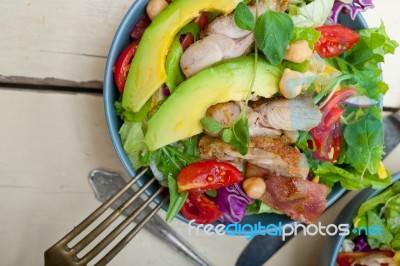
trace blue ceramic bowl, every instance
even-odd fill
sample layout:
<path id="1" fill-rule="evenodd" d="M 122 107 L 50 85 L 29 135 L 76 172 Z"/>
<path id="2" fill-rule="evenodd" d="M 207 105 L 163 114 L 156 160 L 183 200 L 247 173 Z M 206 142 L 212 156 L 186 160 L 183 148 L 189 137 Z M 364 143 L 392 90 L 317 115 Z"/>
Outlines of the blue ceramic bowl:
<path id="1" fill-rule="evenodd" d="M 119 93 L 114 83 L 112 71 L 114 65 L 120 53 L 130 43 L 130 33 L 133 27 L 145 11 L 148 0 L 136 0 L 123 19 L 115 35 L 109 51 L 105 71 L 103 90 L 104 98 L 104 105 L 107 124 L 113 145 L 126 171 L 131 177 L 135 175 L 135 170 L 133 169 L 129 160 L 123 149 L 118 132 L 122 123 L 120 119 L 117 115 L 114 106 L 114 102 L 119 99 Z M 241 223 L 254 224 L 260 222 L 264 224 L 293 223 L 294 221 L 284 215 L 270 214 L 259 214 L 245 217 Z M 340 23 L 348 26 L 354 29 L 366 28 L 367 26 L 362 17 L 358 16 L 354 22 L 347 16 L 344 15 L 340 17 Z M 339 186 L 335 186 L 332 191 L 328 196 L 327 201 L 327 206 L 331 205 L 344 194 L 345 190 Z M 155 187 L 150 187 L 146 192 L 148 195 L 154 192 Z M 139 186 L 143 184 L 147 177 L 145 177 L 138 182 Z M 155 199 L 156 203 L 161 202 L 163 195 Z M 179 215 L 178 218 L 183 221 L 188 222 L 186 219 Z M 166 205 L 163 210 L 166 210 Z"/>
<path id="2" fill-rule="evenodd" d="M 352 220 L 357 214 L 358 209 L 362 203 L 376 196 L 385 190 L 386 188 L 378 190 L 370 189 L 370 188 L 364 190 L 358 194 L 345 206 L 336 219 L 335 224 L 345 224 L 352 225 Z M 335 235 L 337 236 L 330 237 L 324 244 L 321 255 L 319 265 L 336 266 L 336 259 L 340 248 L 346 236 Z M 396 173 L 398 174 L 393 175 L 392 180 L 393 183 L 400 180 L 400 173 Z"/>

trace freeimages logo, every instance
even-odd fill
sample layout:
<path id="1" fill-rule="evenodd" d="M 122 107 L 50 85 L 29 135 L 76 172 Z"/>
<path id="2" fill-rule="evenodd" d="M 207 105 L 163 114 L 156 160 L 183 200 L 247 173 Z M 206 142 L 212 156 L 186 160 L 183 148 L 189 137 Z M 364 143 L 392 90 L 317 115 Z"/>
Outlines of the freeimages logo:
<path id="1" fill-rule="evenodd" d="M 215 235 L 246 236 L 246 240 L 251 240 L 255 235 L 267 236 L 265 235 L 281 237 L 283 241 L 289 236 L 302 234 L 305 236 L 316 236 L 314 235 L 331 236 L 337 235 L 346 236 L 350 234 L 350 226 L 347 224 L 337 224 L 322 225 L 320 221 L 316 224 L 311 224 L 307 225 L 296 223 L 283 225 L 283 223 L 263 225 L 259 222 L 256 224 L 244 224 L 234 223 L 225 225 L 223 224 L 214 225 L 210 224 L 202 225 L 192 225 L 196 221 L 192 220 L 189 222 L 188 233 L 191 237 L 193 226 L 195 229 L 194 231 L 197 236 L 202 231 L 207 235 Z M 378 226 L 374 226 L 370 227 L 362 227 L 352 230 L 353 234 L 379 235 L 383 235 L 383 229 Z"/>

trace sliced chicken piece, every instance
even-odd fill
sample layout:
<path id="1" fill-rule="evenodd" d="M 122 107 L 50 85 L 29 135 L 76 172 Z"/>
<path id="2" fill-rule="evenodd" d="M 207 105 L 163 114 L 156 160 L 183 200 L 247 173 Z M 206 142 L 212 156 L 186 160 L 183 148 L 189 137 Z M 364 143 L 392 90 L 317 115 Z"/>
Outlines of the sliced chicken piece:
<path id="1" fill-rule="evenodd" d="M 225 103 L 219 103 L 210 107 L 207 111 L 206 114 L 207 117 L 211 117 L 222 125 L 229 127 L 231 125 L 236 121 L 240 114 L 241 110 L 240 105 L 234 102 L 227 102 Z"/>
<path id="2" fill-rule="evenodd" d="M 222 60 L 238 57 L 249 52 L 254 41 L 254 35 L 251 33 L 241 39 L 234 40 L 221 34 L 214 34 L 207 36 L 191 45 L 183 54 L 180 62 L 181 68 L 186 77 L 192 76 L 203 69 Z"/>
<path id="3" fill-rule="evenodd" d="M 221 16 L 217 18 L 210 23 L 205 30 L 205 35 L 217 34 L 221 34 L 232 39 L 237 39 L 242 38 L 250 33 L 250 31 L 244 30 L 239 28 L 236 24 L 234 18 L 234 13 L 226 16 Z M 260 0 L 258 10 L 258 14 L 260 15 L 266 11 L 266 6 L 264 2 Z M 257 6 L 253 5 L 248 7 L 249 8 L 254 17 L 256 14 L 256 7 Z"/>
<path id="4" fill-rule="evenodd" d="M 309 168 L 307 159 L 298 149 L 291 146 L 285 141 L 279 138 L 269 137 L 252 137 L 250 140 L 249 149 L 247 154 L 243 156 L 233 148 L 234 147 L 218 138 L 214 138 L 206 135 L 199 140 L 199 150 L 200 156 L 204 159 L 210 159 L 228 161 L 234 162 L 234 163 L 246 161 L 257 166 L 267 169 L 270 171 L 279 175 L 305 178 L 309 172 Z"/>
<path id="5" fill-rule="evenodd" d="M 326 197 L 329 193 L 329 189 L 327 186 L 304 179 L 288 177 L 282 177 L 274 175 L 270 175 L 265 180 L 266 186 L 266 190 L 260 199 L 266 204 L 287 215 L 293 219 L 299 221 L 309 224 L 316 222 L 326 207 Z"/>
<path id="6" fill-rule="evenodd" d="M 306 95 L 300 95 L 291 99 L 277 98 L 267 101 L 259 101 L 252 104 L 253 109 L 261 114 L 262 119 L 261 124 L 268 127 L 290 131 L 295 131 L 299 130 L 304 131 L 308 131 L 317 126 L 321 122 L 322 114 L 317 105 L 315 105 L 311 97 Z"/>
<path id="7" fill-rule="evenodd" d="M 228 127 L 232 125 L 238 118 L 241 112 L 241 107 L 240 103 L 236 102 L 228 102 L 224 103 L 219 103 L 210 107 L 206 112 L 206 116 L 211 117 L 223 126 Z M 249 128 L 249 132 L 250 136 L 273 136 L 277 137 L 282 135 L 282 131 L 272 128 L 268 128 L 264 127 L 259 123 L 260 119 L 260 114 L 256 112 L 249 107 L 246 107 L 246 115 L 248 119 Z"/>

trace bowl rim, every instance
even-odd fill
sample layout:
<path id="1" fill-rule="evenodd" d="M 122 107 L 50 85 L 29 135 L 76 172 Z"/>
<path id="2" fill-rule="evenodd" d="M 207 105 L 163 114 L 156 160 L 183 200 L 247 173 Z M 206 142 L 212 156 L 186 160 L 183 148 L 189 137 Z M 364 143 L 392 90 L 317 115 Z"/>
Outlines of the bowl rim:
<path id="1" fill-rule="evenodd" d="M 353 218 L 355 217 L 359 208 L 361 204 L 383 192 L 385 190 L 393 185 L 396 181 L 400 181 L 400 171 L 392 175 L 392 183 L 385 187 L 381 189 L 376 189 L 368 188 L 363 190 L 353 197 L 344 207 L 338 215 L 335 220 L 334 224 L 348 224 L 351 226 Z M 324 243 L 321 254 L 320 259 L 320 265 L 336 266 L 336 259 L 340 248 L 346 236 L 335 235 L 331 237 L 328 241 Z"/>
<path id="2" fill-rule="evenodd" d="M 104 108 L 105 112 L 106 123 L 113 147 L 116 152 L 119 159 L 129 177 L 133 177 L 138 171 L 134 170 L 128 157 L 125 153 L 118 133 L 119 129 L 116 126 L 116 119 L 118 119 L 114 105 L 115 99 L 118 99 L 118 92 L 114 83 L 112 72 L 116 59 L 123 49 L 130 42 L 130 32 L 133 26 L 143 13 L 146 7 L 148 0 L 136 0 L 128 10 L 117 29 L 110 46 L 105 67 L 103 87 Z M 280 222 L 283 224 L 289 224 L 300 223 L 285 215 L 281 215 L 273 213 L 262 213 L 245 216 L 240 224 L 254 224 L 260 221 L 265 221 L 276 224 Z M 358 14 L 355 20 L 351 20 L 348 15 L 340 14 L 338 20 L 344 24 L 348 23 L 352 24 L 354 29 L 369 28 L 361 14 Z M 327 197 L 326 210 L 345 194 L 346 190 L 337 183 Z M 143 192 L 149 197 L 154 191 L 156 186 L 152 186 L 148 189 Z M 149 176 L 145 176 L 137 182 L 139 187 L 143 186 L 144 182 L 149 179 Z M 190 222 L 179 213 L 175 217 L 186 223 Z M 160 203 L 164 196 L 158 196 L 153 200 L 156 204 Z M 162 209 L 167 212 L 168 204 L 164 204 Z"/>

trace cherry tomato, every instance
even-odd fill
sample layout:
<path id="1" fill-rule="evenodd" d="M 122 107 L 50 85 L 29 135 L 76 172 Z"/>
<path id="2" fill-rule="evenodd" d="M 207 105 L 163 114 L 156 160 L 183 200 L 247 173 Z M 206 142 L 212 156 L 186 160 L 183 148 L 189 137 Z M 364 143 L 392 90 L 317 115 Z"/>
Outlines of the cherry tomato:
<path id="1" fill-rule="evenodd" d="M 122 52 L 119 56 L 114 66 L 113 72 L 114 76 L 114 80 L 119 91 L 122 95 L 124 88 L 125 84 L 129 70 L 132 59 L 134 57 L 139 41 L 134 41 L 128 45 Z"/>
<path id="2" fill-rule="evenodd" d="M 313 138 L 316 147 L 311 147 L 317 149 L 313 153 L 314 158 L 325 161 L 329 161 L 332 162 L 336 161 L 340 153 L 341 137 L 341 129 L 340 118 L 343 113 L 345 109 L 338 107 L 342 102 L 351 96 L 355 94 L 356 91 L 353 89 L 343 89 L 336 92 L 328 102 L 328 103 L 321 108 L 322 116 L 320 124 L 316 127 L 311 130 L 310 133 Z"/>
<path id="3" fill-rule="evenodd" d="M 218 209 L 217 205 L 209 199 L 201 192 L 189 192 L 187 199 L 182 207 L 180 211 L 185 218 L 189 220 L 195 220 L 195 222 L 199 224 L 203 224 L 212 223 L 216 221 L 222 216 L 222 212 Z"/>
<path id="4" fill-rule="evenodd" d="M 357 43 L 359 39 L 359 35 L 354 31 L 344 26 L 340 25 L 325 25 L 327 26 L 322 26 L 315 29 L 321 32 L 321 36 L 319 40 L 315 46 L 315 50 L 321 57 L 326 58 L 333 57 L 337 56 L 350 49 Z"/>
<path id="5" fill-rule="evenodd" d="M 350 266 L 354 264 L 352 263 L 358 259 L 371 255 L 382 255 L 391 258 L 394 256 L 394 253 L 390 251 L 370 251 L 366 252 L 340 252 L 337 257 L 336 261 L 339 266 Z"/>
<path id="6" fill-rule="evenodd" d="M 225 186 L 230 185 L 242 181 L 243 177 L 241 173 L 237 168 L 230 164 L 225 162 L 219 162 L 212 160 L 204 160 L 206 161 L 201 161 L 190 164 L 183 168 L 178 175 L 177 180 L 178 192 L 195 191 L 204 191 L 216 189 Z"/>

